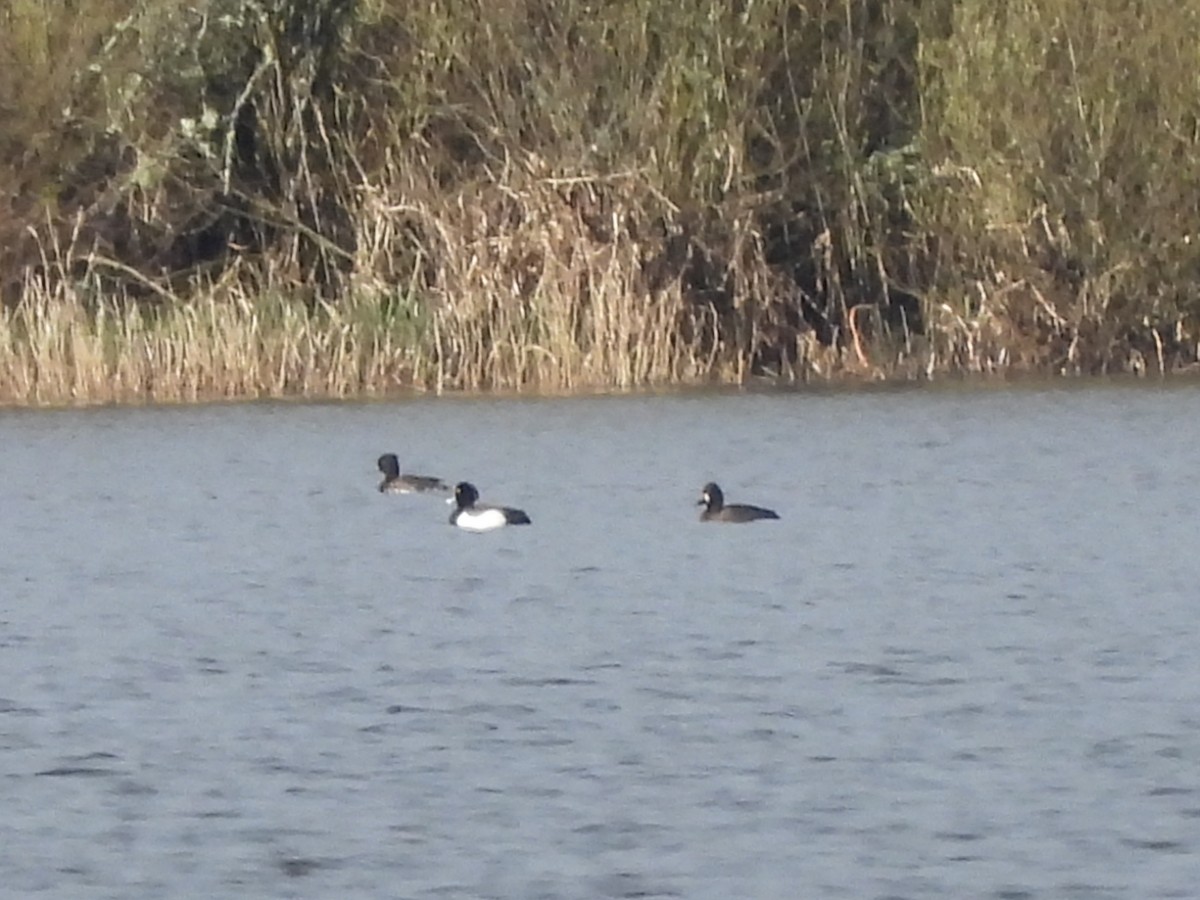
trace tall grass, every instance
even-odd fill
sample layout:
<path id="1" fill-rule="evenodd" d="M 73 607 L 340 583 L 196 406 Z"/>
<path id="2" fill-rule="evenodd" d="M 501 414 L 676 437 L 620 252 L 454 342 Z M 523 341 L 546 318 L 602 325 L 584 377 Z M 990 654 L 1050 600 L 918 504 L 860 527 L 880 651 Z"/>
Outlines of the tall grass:
<path id="1" fill-rule="evenodd" d="M 45 403 L 299 394 L 345 396 L 399 389 L 572 391 L 750 379 L 927 378 L 943 373 L 1175 371 L 1197 362 L 1196 242 L 1200 236 L 1193 41 L 1200 14 L 1188 5 L 1032 0 L 1003 5 L 905 0 L 706 0 L 674 7 L 649 0 L 428 0 L 209 0 L 184 6 L 141 0 L 79 0 L 74 16 L 42 0 L 14 0 L 0 14 L 0 183 L 10 214 L 0 218 L 0 401 Z"/>
<path id="2" fill-rule="evenodd" d="M 368 395 L 400 380 L 407 380 L 420 360 L 386 331 L 364 323 L 357 308 L 338 310 L 326 307 L 312 315 L 284 298 L 259 295 L 252 299 L 235 290 L 223 295 L 216 291 L 181 307 L 147 311 L 136 305 L 120 308 L 100 304 L 91 310 L 44 287 L 30 286 L 21 308 L 0 318 L 0 342 L 9 351 L 0 356 L 0 402 L 29 404 L 104 403 L 139 401 L 183 401 L 302 395 L 332 397 Z"/>
<path id="3" fill-rule="evenodd" d="M 954 3 L 950 34 L 927 45 L 922 59 L 926 101 L 924 139 L 934 178 L 919 194 L 918 218 L 937 245 L 937 268 L 926 289 L 937 330 L 947 335 L 943 350 L 965 366 L 984 368 L 1037 368 L 1055 372 L 1166 371 L 1196 364 L 1200 301 L 1195 274 L 1200 212 L 1194 201 L 1200 182 L 1200 130 L 1195 110 L 1200 88 L 1193 61 L 1200 9 L 1192 5 L 1023 0 L 1003 7 Z"/>

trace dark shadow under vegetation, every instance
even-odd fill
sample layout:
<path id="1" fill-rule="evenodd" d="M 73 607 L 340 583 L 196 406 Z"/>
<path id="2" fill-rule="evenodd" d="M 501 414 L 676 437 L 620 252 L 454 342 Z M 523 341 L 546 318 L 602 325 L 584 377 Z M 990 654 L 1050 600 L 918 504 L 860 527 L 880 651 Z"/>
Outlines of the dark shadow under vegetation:
<path id="1" fill-rule="evenodd" d="M 1175 373 L 1197 366 L 1200 123 L 1192 62 L 1200 11 L 1187 5 L 1035 0 L 995 5 L 953 0 L 703 0 L 677 7 L 652 0 L 261 0 L 208 0 L 184 6 L 139 0 L 11 1 L 0 17 L 0 403 L 48 403 L 286 395 L 350 396 L 403 389 L 576 391 L 765 379 L 914 379 L 961 373 Z"/>

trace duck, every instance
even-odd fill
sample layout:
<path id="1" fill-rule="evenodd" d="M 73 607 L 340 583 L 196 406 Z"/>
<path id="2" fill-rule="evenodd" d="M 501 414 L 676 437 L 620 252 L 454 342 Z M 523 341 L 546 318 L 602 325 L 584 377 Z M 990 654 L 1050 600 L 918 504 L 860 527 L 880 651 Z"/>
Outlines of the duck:
<path id="1" fill-rule="evenodd" d="M 725 504 L 722 490 L 716 483 L 710 482 L 703 487 L 701 497 L 697 505 L 706 507 L 700 516 L 700 522 L 744 523 L 762 519 L 780 519 L 779 515 L 773 510 L 749 504 Z"/>
<path id="2" fill-rule="evenodd" d="M 453 502 L 456 506 L 449 519 L 450 524 L 471 532 L 485 532 L 509 525 L 531 525 L 530 517 L 522 510 L 510 507 L 478 504 L 479 494 L 475 486 L 469 482 L 460 482 L 455 486 L 453 499 L 446 502 Z"/>
<path id="3" fill-rule="evenodd" d="M 384 477 L 378 488 L 380 492 L 393 493 L 449 492 L 449 486 L 439 478 L 431 476 L 404 474 L 400 473 L 398 458 L 394 453 L 387 453 L 380 456 L 377 462 L 378 469 L 383 473 Z"/>

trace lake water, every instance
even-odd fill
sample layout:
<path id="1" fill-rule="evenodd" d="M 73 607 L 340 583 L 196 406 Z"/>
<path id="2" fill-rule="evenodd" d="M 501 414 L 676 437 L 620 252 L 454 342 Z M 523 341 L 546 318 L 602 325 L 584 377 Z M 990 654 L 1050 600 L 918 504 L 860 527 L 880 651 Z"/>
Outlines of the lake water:
<path id="1" fill-rule="evenodd" d="M 0 413 L 0 893 L 18 897 L 771 898 L 1193 899 L 1200 870 L 1200 478 L 1200 388 L 1179 386 L 690 395 L 540 400 L 450 399 L 358 405 L 291 404 Z M 406 470 L 473 480 L 487 500 L 526 508 L 534 525 L 477 536 L 450 527 L 440 498 L 378 494 L 375 457 L 395 450 Z M 707 480 L 719 480 L 728 499 L 774 506 L 782 520 L 742 526 L 699 524 L 695 500 Z"/>

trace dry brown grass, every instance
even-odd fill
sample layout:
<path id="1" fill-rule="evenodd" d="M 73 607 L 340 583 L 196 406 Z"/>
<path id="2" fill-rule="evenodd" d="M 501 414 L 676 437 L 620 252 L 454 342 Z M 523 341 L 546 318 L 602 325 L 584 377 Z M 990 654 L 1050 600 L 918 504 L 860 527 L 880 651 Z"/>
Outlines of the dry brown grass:
<path id="1" fill-rule="evenodd" d="M 29 284 L 22 305 L 0 316 L 0 403 L 50 405 L 132 402 L 172 402 L 284 396 L 341 397 L 369 395 L 408 380 L 416 356 L 384 332 L 355 317 L 357 311 L 324 307 L 311 313 L 291 302 L 217 288 L 187 304 L 150 309 L 134 305 L 89 304 L 61 287 Z"/>
<path id="2" fill-rule="evenodd" d="M 47 260 L 46 275 L 27 279 L 16 307 L 0 309 L 0 403 L 61 404 L 300 396 L 344 397 L 404 390 L 504 390 L 558 392 L 631 388 L 736 379 L 746 360 L 720 345 L 704 315 L 688 309 L 677 281 L 649 295 L 645 290 L 638 244 L 619 223 L 610 241 L 599 243 L 580 225 L 553 179 L 544 179 L 521 196 L 497 190 L 494 203 L 441 207 L 417 203 L 393 204 L 381 193 L 364 232 L 352 292 L 338 303 L 316 300 L 308 306 L 270 287 L 251 296 L 235 273 L 181 300 L 162 287 L 152 301 L 105 297 L 99 278 L 79 283 L 67 277 L 67 265 Z M 423 275 L 410 274 L 398 288 L 388 270 L 397 257 L 410 254 L 427 264 Z M 681 341 L 680 324 L 709 329 L 706 341 Z M 393 244 L 401 236 L 409 245 L 402 255 Z M 92 259 L 88 268 L 102 270 L 106 261 Z"/>
<path id="3" fill-rule="evenodd" d="M 720 377 L 731 362 L 715 349 L 701 357 L 695 344 L 681 337 L 686 328 L 702 326 L 703 314 L 688 308 L 677 280 L 651 292 L 644 282 L 642 248 L 628 225 L 644 213 L 618 179 L 557 176 L 529 158 L 499 184 L 475 186 L 469 202 L 446 203 L 426 184 L 415 184 L 398 170 L 374 196 L 362 247 L 375 248 L 375 258 L 364 259 L 359 271 L 386 271 L 389 260 L 414 258 L 421 273 L 412 293 L 425 303 L 420 373 L 426 386 L 440 390 L 532 390 L 623 389 Z M 611 204 L 605 222 L 587 227 L 570 199 L 596 189 L 602 190 Z M 387 280 L 370 287 L 384 291 Z M 424 171 L 411 164 L 402 171 Z"/>

